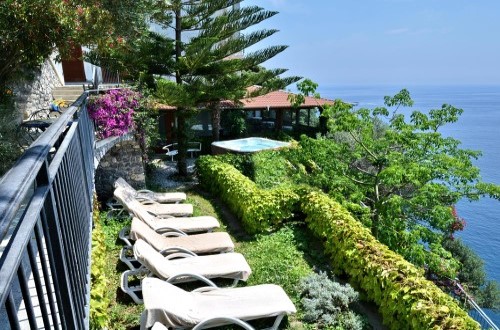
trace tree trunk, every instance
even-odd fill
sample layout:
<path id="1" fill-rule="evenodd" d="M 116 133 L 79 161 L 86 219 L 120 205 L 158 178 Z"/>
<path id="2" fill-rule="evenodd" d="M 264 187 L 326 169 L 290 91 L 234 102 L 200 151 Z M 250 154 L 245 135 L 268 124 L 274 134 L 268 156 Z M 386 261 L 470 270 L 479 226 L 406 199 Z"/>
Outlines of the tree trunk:
<path id="1" fill-rule="evenodd" d="M 283 123 L 284 111 L 283 109 L 277 109 L 276 112 L 275 129 L 277 131 L 281 131 L 283 127 Z"/>
<path id="2" fill-rule="evenodd" d="M 177 165 L 178 167 L 178 172 L 180 176 L 188 176 L 187 165 L 187 134 L 186 115 L 187 109 L 182 107 L 178 107 L 177 111 L 177 121 L 178 127 L 177 127 L 178 157 Z M 177 64 L 182 54 L 181 44 L 182 40 L 181 30 L 182 32 L 182 19 L 180 6 L 175 9 L 175 59 Z M 182 78 L 179 71 L 176 69 L 176 83 L 180 85 L 182 82 Z"/>
<path id="3" fill-rule="evenodd" d="M 220 127 L 221 115 L 221 111 L 219 103 L 211 103 L 209 107 L 211 111 L 212 134 L 212 136 L 214 141 L 219 141 L 220 137 Z"/>
<path id="4" fill-rule="evenodd" d="M 188 136 L 186 119 L 188 110 L 184 108 L 177 108 L 177 118 L 178 130 L 177 134 L 178 144 L 178 153 L 177 157 L 178 174 L 181 176 L 188 176 L 187 165 L 187 148 Z"/>

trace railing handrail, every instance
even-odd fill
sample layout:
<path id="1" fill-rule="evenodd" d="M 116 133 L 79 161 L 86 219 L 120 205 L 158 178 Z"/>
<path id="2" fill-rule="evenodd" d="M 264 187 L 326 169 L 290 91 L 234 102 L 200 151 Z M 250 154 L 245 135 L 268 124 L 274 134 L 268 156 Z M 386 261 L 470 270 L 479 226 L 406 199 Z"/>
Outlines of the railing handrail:
<path id="1" fill-rule="evenodd" d="M 84 92 L 75 103 L 39 136 L 14 165 L 0 180 L 0 239 L 2 243 L 0 255 L 0 321 L 9 323 L 12 329 L 26 328 L 89 329 L 90 280 L 93 182 L 95 170 L 93 164 L 95 144 L 93 126 L 86 109 L 86 100 L 88 93 Z"/>
<path id="2" fill-rule="evenodd" d="M 0 241 L 4 238 L 15 214 L 21 206 L 24 197 L 48 155 L 52 146 L 58 139 L 62 131 L 64 131 L 87 96 L 85 92 L 63 113 L 57 121 L 50 126 L 46 130 L 23 154 L 16 162 L 13 166 L 0 180 Z"/>
<path id="3" fill-rule="evenodd" d="M 460 291 L 461 295 L 465 297 L 466 301 L 480 316 L 488 325 L 491 329 L 495 330 L 499 330 L 498 326 L 492 321 L 484 311 L 475 301 L 465 290 L 460 284 L 461 283 L 455 282 L 456 286 Z"/>

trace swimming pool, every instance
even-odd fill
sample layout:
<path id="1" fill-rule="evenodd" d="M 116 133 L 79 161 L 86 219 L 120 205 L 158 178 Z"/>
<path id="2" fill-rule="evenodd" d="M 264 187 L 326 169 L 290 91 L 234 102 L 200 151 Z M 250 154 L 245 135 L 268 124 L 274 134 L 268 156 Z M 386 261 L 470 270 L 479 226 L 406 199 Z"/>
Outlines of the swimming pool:
<path id="1" fill-rule="evenodd" d="M 290 143 L 256 137 L 247 138 L 232 140 L 213 142 L 212 145 L 212 150 L 213 154 L 220 154 L 229 152 L 238 153 L 251 153 L 260 151 L 265 150 L 277 149 L 285 147 L 290 146 Z"/>

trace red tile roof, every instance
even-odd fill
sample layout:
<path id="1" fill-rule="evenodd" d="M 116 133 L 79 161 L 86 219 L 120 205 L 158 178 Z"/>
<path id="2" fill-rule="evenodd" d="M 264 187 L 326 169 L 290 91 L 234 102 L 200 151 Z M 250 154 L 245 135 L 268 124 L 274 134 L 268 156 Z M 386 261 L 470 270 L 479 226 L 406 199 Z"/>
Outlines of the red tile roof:
<path id="1" fill-rule="evenodd" d="M 241 106 L 245 109 L 263 109 L 292 108 L 289 98 L 293 93 L 280 90 L 281 91 L 275 91 L 264 95 L 253 97 L 245 98 L 239 101 L 244 105 Z M 330 105 L 334 103 L 334 101 L 329 99 L 309 97 L 305 97 L 305 102 L 299 107 L 304 109 L 308 108 L 312 108 L 321 107 L 326 104 Z M 226 103 L 225 106 L 229 106 Z"/>
<path id="2" fill-rule="evenodd" d="M 225 100 L 227 101 L 221 101 L 221 108 L 231 109 L 240 107 L 246 110 L 259 109 L 291 109 L 292 107 L 289 99 L 289 96 L 294 94 L 290 92 L 279 90 L 264 95 L 245 98 L 240 100 L 240 105 L 235 104 L 233 101 Z M 321 107 L 324 105 L 330 105 L 335 104 L 333 100 L 322 98 L 317 98 L 306 96 L 305 102 L 299 107 L 303 109 Z M 155 107 L 160 110 L 176 110 L 176 107 L 171 106 L 159 103 Z M 250 87 L 249 92 L 256 90 Z"/>

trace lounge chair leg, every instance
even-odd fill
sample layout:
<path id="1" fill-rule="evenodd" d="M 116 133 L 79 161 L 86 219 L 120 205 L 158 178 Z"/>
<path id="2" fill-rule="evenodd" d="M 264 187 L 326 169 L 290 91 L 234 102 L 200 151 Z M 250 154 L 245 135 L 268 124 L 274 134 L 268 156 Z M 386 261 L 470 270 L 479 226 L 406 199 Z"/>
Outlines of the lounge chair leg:
<path id="1" fill-rule="evenodd" d="M 277 316 L 273 325 L 271 329 L 270 327 L 270 330 L 277 330 L 284 316 L 284 314 L 281 314 Z"/>

